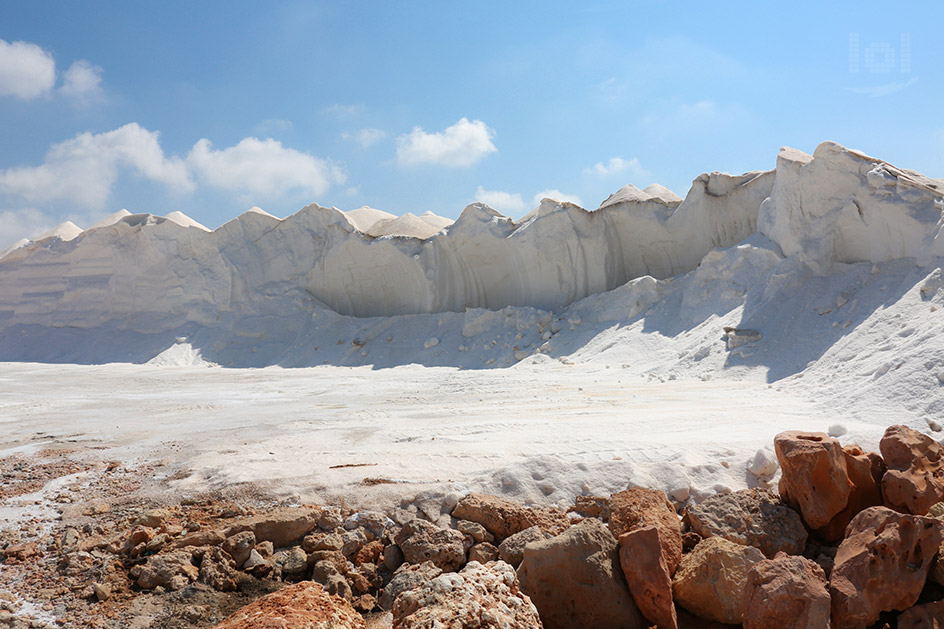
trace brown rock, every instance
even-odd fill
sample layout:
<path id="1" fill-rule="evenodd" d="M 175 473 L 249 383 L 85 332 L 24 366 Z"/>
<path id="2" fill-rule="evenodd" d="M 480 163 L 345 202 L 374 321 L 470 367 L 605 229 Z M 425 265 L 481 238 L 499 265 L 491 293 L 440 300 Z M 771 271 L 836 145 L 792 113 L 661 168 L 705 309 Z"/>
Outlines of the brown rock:
<path id="1" fill-rule="evenodd" d="M 286 587 L 259 599 L 240 609 L 220 623 L 213 629 L 366 629 L 366 623 L 353 607 L 342 598 L 328 594 L 320 584 L 308 581 Z"/>
<path id="2" fill-rule="evenodd" d="M 823 433 L 813 433 L 798 431 L 787 431 L 777 435 L 774 442 L 776 453 L 782 472 L 779 488 L 780 496 L 786 503 L 799 511 L 804 521 L 810 528 L 819 529 L 827 526 L 834 517 L 846 508 L 853 486 L 848 476 L 845 456 L 839 441 Z"/>
<path id="3" fill-rule="evenodd" d="M 552 534 L 557 534 L 567 529 L 570 524 L 565 512 L 554 508 L 527 508 L 497 497 L 483 494 L 470 494 L 460 500 L 451 513 L 457 519 L 481 523 L 491 533 L 501 540 L 513 534 L 536 525 L 546 532 Z"/>
<path id="4" fill-rule="evenodd" d="M 830 617 L 830 600 L 825 573 L 818 564 L 802 557 L 779 553 L 775 558 L 758 562 L 752 566 L 748 573 L 744 596 L 743 629 L 820 629 L 829 627 Z"/>
<path id="5" fill-rule="evenodd" d="M 670 574 L 673 574 L 681 559 L 682 551 L 681 525 L 675 509 L 662 491 L 642 488 L 633 488 L 611 495 L 609 502 L 610 513 L 609 528 L 615 538 L 634 529 L 649 525 L 655 525 L 661 529 L 659 541 L 664 544 L 662 548 Z"/>
<path id="6" fill-rule="evenodd" d="M 179 550 L 149 557 L 144 565 L 135 566 L 131 572 L 131 576 L 136 579 L 138 587 L 147 590 L 160 586 L 175 590 L 184 587 L 199 576 L 199 569 L 192 564 L 192 555 L 189 551 Z"/>
<path id="7" fill-rule="evenodd" d="M 618 543 L 604 524 L 594 519 L 587 519 L 556 537 L 528 544 L 518 574 L 522 591 L 528 595 L 539 611 L 541 619 L 548 629 L 579 627 L 633 629 L 647 626 L 633 600 L 619 566 Z"/>
<path id="8" fill-rule="evenodd" d="M 460 532 L 471 537 L 475 543 L 490 542 L 495 541 L 494 535 L 488 532 L 482 524 L 465 520 L 459 520 L 456 527 Z"/>
<path id="9" fill-rule="evenodd" d="M 835 516 L 828 525 L 813 531 L 816 536 L 828 542 L 834 542 L 842 539 L 849 521 L 857 514 L 867 507 L 882 505 L 881 481 L 886 469 L 881 456 L 876 453 L 865 453 L 857 444 L 843 447 L 843 453 L 846 463 L 847 474 L 852 486 L 846 507 Z"/>
<path id="10" fill-rule="evenodd" d="M 517 569 L 523 559 L 525 546 L 530 543 L 545 540 L 548 536 L 538 526 L 534 526 L 514 534 L 502 541 L 498 548 L 500 558 Z"/>
<path id="11" fill-rule="evenodd" d="M 317 526 L 322 514 L 321 509 L 299 507 L 297 508 L 286 508 L 267 514 L 255 516 L 239 521 L 226 530 L 227 537 L 243 531 L 252 531 L 258 541 L 270 541 L 277 547 L 285 547 L 302 538 Z"/>
<path id="12" fill-rule="evenodd" d="M 28 542 L 30 543 L 19 544 L 7 547 L 3 552 L 4 557 L 7 563 L 11 564 L 22 563 L 38 556 L 39 552 L 38 546 L 36 542 Z"/>
<path id="13" fill-rule="evenodd" d="M 657 625 L 659 629 L 677 629 L 677 619 L 672 596 L 672 578 L 665 555 L 662 551 L 663 544 L 659 538 L 664 530 L 654 525 L 648 525 L 622 534 L 619 539 L 619 554 L 621 567 L 636 605 L 649 622 Z"/>
<path id="14" fill-rule="evenodd" d="M 753 565 L 766 559 L 761 551 L 753 547 L 740 545 L 720 537 L 711 537 L 700 542 L 693 551 L 683 558 L 673 578 L 673 597 L 676 603 L 695 615 L 712 621 L 733 624 L 740 623 L 744 607 L 744 591 L 747 581 L 747 574 Z"/>
<path id="15" fill-rule="evenodd" d="M 425 562 L 421 564 L 404 564 L 394 575 L 383 591 L 378 599 L 378 603 L 383 610 L 391 610 L 396 599 L 403 592 L 420 587 L 442 574 L 442 570 L 430 562 Z"/>
<path id="16" fill-rule="evenodd" d="M 499 560 L 499 550 L 492 544 L 488 542 L 481 542 L 471 547 L 468 554 L 468 561 L 476 561 L 483 564 Z"/>
<path id="17" fill-rule="evenodd" d="M 221 546 L 233 559 L 236 566 L 242 566 L 244 562 L 248 559 L 251 552 L 254 548 L 256 542 L 254 534 L 250 531 L 243 531 L 227 538 Z"/>
<path id="18" fill-rule="evenodd" d="M 528 597 L 522 593 L 513 568 L 500 561 L 487 564 L 471 563 L 457 573 L 443 574 L 416 588 L 404 592 L 397 597 L 393 607 L 395 629 L 427 629 L 431 627 L 473 627 L 501 629 L 541 629 L 543 626 L 537 610 Z"/>
<path id="19" fill-rule="evenodd" d="M 202 530 L 187 534 L 173 541 L 168 547 L 172 549 L 190 546 L 198 547 L 205 546 L 214 546 L 222 544 L 227 539 L 223 532 L 218 530 Z"/>
<path id="20" fill-rule="evenodd" d="M 896 425 L 888 427 L 880 443 L 880 449 L 888 469 L 882 479 L 882 489 L 885 505 L 896 510 L 917 515 L 926 515 L 932 505 L 944 499 L 944 447 L 930 437 L 905 426 Z"/>
<path id="21" fill-rule="evenodd" d="M 353 563 L 358 566 L 365 563 L 377 563 L 380 557 L 383 555 L 384 547 L 383 543 L 378 539 L 367 544 L 357 551 L 354 557 Z"/>
<path id="22" fill-rule="evenodd" d="M 218 547 L 213 547 L 206 552 L 202 559 L 199 571 L 199 580 L 214 589 L 223 592 L 236 590 L 238 574 L 235 569 L 234 563 L 230 555 Z"/>
<path id="23" fill-rule="evenodd" d="M 882 611 L 902 610 L 914 605 L 926 581 L 931 562 L 944 536 L 941 521 L 931 518 L 899 514 L 885 507 L 871 507 L 858 514 L 849 524 L 845 538 L 839 546 L 830 578 L 833 623 L 836 629 L 867 626 L 876 621 Z"/>
<path id="24" fill-rule="evenodd" d="M 944 601 L 938 601 L 912 607 L 904 611 L 897 619 L 898 625 L 898 629 L 944 629 Z"/>
<path id="25" fill-rule="evenodd" d="M 574 505 L 568 508 L 568 512 L 574 512 L 584 517 L 595 517 L 607 521 L 610 515 L 609 506 L 609 497 L 603 496 L 588 496 L 576 495 Z"/>
<path id="26" fill-rule="evenodd" d="M 414 519 L 404 525 L 395 537 L 395 541 L 402 551 L 406 561 L 412 564 L 417 564 L 429 561 L 445 571 L 451 571 L 456 570 L 464 564 L 466 560 L 463 534 L 456 530 L 441 528 L 425 520 Z"/>
<path id="27" fill-rule="evenodd" d="M 728 494 L 718 494 L 686 509 L 684 517 L 686 524 L 695 532 L 703 537 L 719 536 L 739 544 L 756 547 L 768 557 L 772 557 L 781 551 L 794 555 L 802 553 L 806 543 L 807 533 L 798 513 L 782 503 L 777 495 L 766 489 L 748 489 Z"/>

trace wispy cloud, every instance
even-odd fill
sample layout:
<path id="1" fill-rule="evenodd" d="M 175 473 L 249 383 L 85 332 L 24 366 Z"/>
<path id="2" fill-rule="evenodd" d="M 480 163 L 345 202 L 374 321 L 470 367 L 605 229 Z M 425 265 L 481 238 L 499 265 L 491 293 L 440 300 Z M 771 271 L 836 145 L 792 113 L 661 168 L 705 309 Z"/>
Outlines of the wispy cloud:
<path id="1" fill-rule="evenodd" d="M 516 193 L 512 193 L 496 190 L 486 190 L 482 186 L 478 186 L 475 195 L 475 201 L 483 203 L 491 207 L 504 213 L 517 213 L 527 209 L 525 202 L 520 194 Z"/>
<path id="2" fill-rule="evenodd" d="M 349 133 L 345 132 L 341 134 L 342 139 L 354 141 L 363 147 L 368 148 L 373 145 L 382 140 L 387 136 L 386 132 L 382 130 L 374 128 L 364 128 L 355 133 Z"/>
<path id="3" fill-rule="evenodd" d="M 594 175 L 602 177 L 606 177 L 618 174 L 626 174 L 636 177 L 644 177 L 649 176 L 649 172 L 642 167 L 638 158 L 624 159 L 618 156 L 610 158 L 607 162 L 599 162 L 593 166 L 584 169 L 583 173 L 586 175 Z"/>
<path id="4" fill-rule="evenodd" d="M 583 203 L 581 199 L 578 196 L 564 193 L 557 189 L 546 189 L 534 195 L 533 200 L 533 205 L 539 205 L 544 198 L 548 198 L 563 202 L 570 202 L 582 207 Z"/>
<path id="5" fill-rule="evenodd" d="M 86 102 L 97 100 L 103 98 L 102 81 L 102 68 L 84 60 L 80 60 L 73 63 L 63 75 L 63 84 L 58 90 L 60 94 Z"/>
<path id="6" fill-rule="evenodd" d="M 485 123 L 479 120 L 470 121 L 464 117 L 455 124 L 441 132 L 427 133 L 422 127 L 415 127 L 411 133 L 402 135 L 397 138 L 397 156 L 399 165 L 409 166 L 427 163 L 455 167 L 462 167 L 474 165 L 490 154 L 498 151 L 492 141 L 495 134 Z"/>
<path id="7" fill-rule="evenodd" d="M 55 62 L 51 54 L 35 44 L 19 41 L 10 43 L 0 38 L 0 96 L 13 96 L 23 100 L 31 100 L 49 95 L 54 87 L 56 78 Z"/>
<path id="8" fill-rule="evenodd" d="M 889 83 L 877 86 L 857 88 L 844 88 L 848 91 L 859 94 L 863 94 L 875 98 L 887 96 L 904 90 L 914 84 L 918 81 L 918 77 L 914 77 L 905 82 L 894 83 Z"/>
<path id="9" fill-rule="evenodd" d="M 365 108 L 362 104 L 346 104 L 336 103 L 323 108 L 321 111 L 325 114 L 340 119 L 350 119 L 355 117 L 364 112 Z"/>

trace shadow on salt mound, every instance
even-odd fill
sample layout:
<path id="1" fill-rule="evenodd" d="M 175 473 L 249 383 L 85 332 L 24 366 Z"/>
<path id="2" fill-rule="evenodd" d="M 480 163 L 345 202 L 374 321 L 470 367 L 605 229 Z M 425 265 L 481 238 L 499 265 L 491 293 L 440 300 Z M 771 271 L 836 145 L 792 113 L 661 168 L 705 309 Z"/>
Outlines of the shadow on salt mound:
<path id="1" fill-rule="evenodd" d="M 360 208 L 348 211 L 341 211 L 352 225 L 359 231 L 366 234 L 378 221 L 397 219 L 396 215 L 377 209 L 366 206 Z"/>
<path id="2" fill-rule="evenodd" d="M 146 362 L 147 365 L 163 367 L 209 367 L 216 366 L 214 363 L 204 360 L 201 354 L 201 350 L 195 348 L 188 342 L 179 342 L 179 338 L 176 343 Z"/>

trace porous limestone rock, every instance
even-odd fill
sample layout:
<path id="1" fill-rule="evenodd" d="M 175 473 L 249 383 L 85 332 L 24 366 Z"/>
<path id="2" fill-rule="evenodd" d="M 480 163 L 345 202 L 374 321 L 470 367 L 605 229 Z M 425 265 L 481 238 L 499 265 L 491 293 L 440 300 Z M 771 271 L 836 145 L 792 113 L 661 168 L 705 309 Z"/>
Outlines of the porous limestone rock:
<path id="1" fill-rule="evenodd" d="M 565 512 L 555 508 L 528 508 L 494 496 L 472 493 L 461 499 L 451 513 L 454 518 L 480 523 L 499 540 L 503 540 L 513 534 L 534 526 L 538 526 L 547 533 L 556 534 L 566 530 L 570 523 Z"/>
<path id="2" fill-rule="evenodd" d="M 838 548 L 833 569 L 830 576 L 830 588 L 834 628 L 839 629 L 867 626 L 876 621 L 882 611 L 906 609 L 914 605 L 926 582 L 930 565 L 944 537 L 944 523 L 934 518 L 901 514 L 882 506 L 876 506 L 862 511 L 850 522 L 844 539 Z"/>
<path id="3" fill-rule="evenodd" d="M 402 551 L 406 561 L 412 564 L 418 564 L 429 561 L 445 571 L 455 571 L 466 562 L 465 538 L 458 530 L 441 528 L 425 520 L 415 519 L 406 523 L 396 535 L 395 541 Z"/>
<path id="4" fill-rule="evenodd" d="M 662 551 L 665 555 L 670 574 L 674 573 L 682 555 L 681 525 L 675 509 L 662 491 L 642 488 L 633 488 L 613 494 L 610 498 L 609 503 L 610 512 L 609 529 L 617 540 L 624 533 L 643 526 L 653 525 L 662 529 L 658 539 L 663 544 Z"/>
<path id="5" fill-rule="evenodd" d="M 244 531 L 252 531 L 257 541 L 270 541 L 277 547 L 285 547 L 299 540 L 316 527 L 322 514 L 320 509 L 300 508 L 285 508 L 269 513 L 248 518 L 240 521 L 229 527 L 225 533 L 228 537 Z"/>
<path id="6" fill-rule="evenodd" d="M 756 548 L 735 543 L 720 537 L 710 537 L 699 543 L 693 551 L 683 557 L 673 578 L 673 597 L 676 603 L 699 617 L 721 623 L 737 624 L 741 622 L 744 605 L 744 592 L 747 581 L 747 574 L 753 565 L 765 559 L 763 553 Z"/>
<path id="7" fill-rule="evenodd" d="M 902 425 L 895 425 L 887 428 L 880 444 L 880 449 L 888 469 L 882 479 L 882 489 L 885 505 L 896 510 L 917 515 L 926 515 L 932 505 L 944 499 L 944 446 L 928 436 Z"/>
<path id="8" fill-rule="evenodd" d="M 564 629 L 574 627 L 594 627 L 600 629 L 635 629 L 647 626 L 633 600 L 619 566 L 618 545 L 606 525 L 594 519 L 586 519 L 556 537 L 528 544 L 518 574 L 522 591 L 529 596 L 539 612 L 546 629 Z"/>
<path id="9" fill-rule="evenodd" d="M 199 577 L 199 568 L 192 563 L 192 552 L 181 550 L 163 553 L 149 557 L 146 563 L 132 568 L 131 576 L 136 579 L 137 585 L 143 589 L 148 590 L 160 586 L 174 590 L 181 589 Z"/>
<path id="10" fill-rule="evenodd" d="M 777 435 L 774 441 L 775 449 L 782 472 L 779 488 L 779 493 L 784 502 L 797 509 L 808 526 L 814 529 L 826 527 L 834 517 L 847 507 L 853 487 L 848 477 L 845 457 L 840 442 L 823 433 L 814 433 L 798 431 L 787 431 Z"/>
<path id="11" fill-rule="evenodd" d="M 385 587 L 378 599 L 379 606 L 385 610 L 391 610 L 397 597 L 403 592 L 421 587 L 443 573 L 442 569 L 428 561 L 421 564 L 403 564 L 396 572 L 390 581 Z"/>
<path id="12" fill-rule="evenodd" d="M 744 594 L 743 629 L 821 629 L 830 627 L 830 597 L 825 573 L 821 567 L 811 560 L 781 552 L 772 559 L 761 561 L 753 565 L 748 572 Z"/>
<path id="13" fill-rule="evenodd" d="M 846 507 L 832 518 L 826 526 L 813 530 L 814 534 L 821 539 L 831 543 L 842 539 L 848 524 L 854 516 L 866 508 L 883 504 L 881 485 L 886 466 L 881 456 L 873 452 L 866 453 L 857 445 L 843 446 L 843 451 L 847 474 L 852 486 Z"/>
<path id="14" fill-rule="evenodd" d="M 524 555 L 524 550 L 527 544 L 545 539 L 550 536 L 543 532 L 539 526 L 534 526 L 514 534 L 502 541 L 498 548 L 499 554 L 502 560 L 516 568 L 520 565 Z"/>
<path id="15" fill-rule="evenodd" d="M 342 598 L 327 593 L 320 584 L 309 581 L 303 581 L 267 595 L 241 608 L 213 628 L 216 629 L 256 629 L 264 627 L 268 629 L 366 629 L 366 622 L 349 603 Z"/>
<path id="16" fill-rule="evenodd" d="M 222 549 L 228 553 L 232 557 L 235 562 L 236 566 L 242 566 L 248 558 L 256 543 L 255 535 L 250 531 L 243 531 L 227 538 L 222 545 Z"/>
<path id="17" fill-rule="evenodd" d="M 649 622 L 657 625 L 659 629 L 677 629 L 677 619 L 672 594 L 672 576 L 659 538 L 665 530 L 655 525 L 647 525 L 622 534 L 619 539 L 619 554 L 621 567 L 634 600 L 641 613 Z"/>
<path id="18" fill-rule="evenodd" d="M 218 547 L 212 547 L 204 553 L 199 570 L 199 581 L 221 592 L 235 591 L 237 587 L 238 574 L 235 569 L 235 564 L 229 554 Z"/>
<path id="19" fill-rule="evenodd" d="M 781 551 L 794 555 L 802 554 L 808 536 L 798 513 L 784 504 L 773 492 L 763 489 L 748 489 L 726 494 L 717 494 L 687 508 L 684 515 L 685 521 L 692 530 L 704 538 L 718 536 L 740 544 L 758 548 L 769 558 Z"/>
<path id="20" fill-rule="evenodd" d="M 499 549 L 489 542 L 482 542 L 472 546 L 469 550 L 468 557 L 469 562 L 475 561 L 482 564 L 499 560 L 500 556 Z"/>
<path id="21" fill-rule="evenodd" d="M 537 610 L 528 597 L 522 593 L 513 568 L 504 562 L 498 561 L 485 564 L 470 562 L 460 572 L 442 574 L 416 588 L 401 593 L 396 599 L 393 606 L 393 628 L 398 629 L 426 629 L 430 627 L 479 627 L 483 629 L 539 629 L 543 626 Z"/>

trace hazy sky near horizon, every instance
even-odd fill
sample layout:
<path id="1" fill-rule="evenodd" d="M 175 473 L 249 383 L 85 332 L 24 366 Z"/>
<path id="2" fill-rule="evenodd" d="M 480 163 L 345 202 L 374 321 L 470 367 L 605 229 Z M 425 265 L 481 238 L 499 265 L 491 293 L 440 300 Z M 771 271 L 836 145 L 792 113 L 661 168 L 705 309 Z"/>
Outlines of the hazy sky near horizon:
<path id="1" fill-rule="evenodd" d="M 735 173 L 774 168 L 778 149 L 785 144 L 811 153 L 819 142 L 830 139 L 932 177 L 944 177 L 944 43 L 938 31 L 944 9 L 940 3 L 814 2 L 494 2 L 170 2 L 2 3 L 0 15 L 0 248 L 69 219 L 84 228 L 119 209 L 164 215 L 177 209 L 213 229 L 255 205 L 284 218 L 312 201 L 346 210 L 368 205 L 398 214 L 431 211 L 454 219 L 469 202 L 481 201 L 518 218 L 546 195 L 572 200 L 591 210 L 621 186 L 662 183 L 683 197 L 697 174 L 717 170 Z"/>

